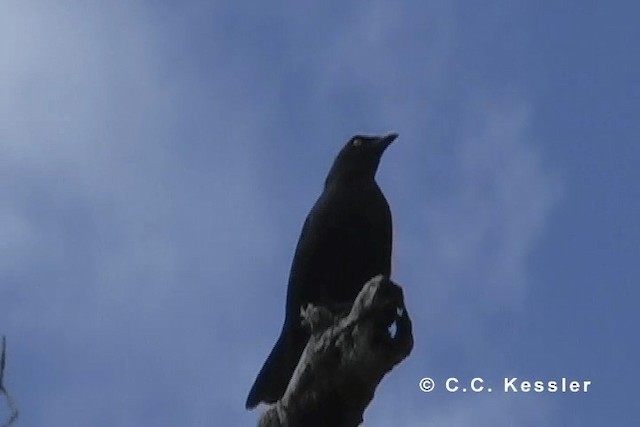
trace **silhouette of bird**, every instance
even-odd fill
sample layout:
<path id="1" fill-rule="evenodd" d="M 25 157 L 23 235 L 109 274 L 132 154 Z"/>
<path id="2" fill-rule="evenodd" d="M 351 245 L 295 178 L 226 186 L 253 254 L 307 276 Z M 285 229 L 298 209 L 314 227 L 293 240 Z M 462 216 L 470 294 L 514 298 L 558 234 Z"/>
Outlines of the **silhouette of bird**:
<path id="1" fill-rule="evenodd" d="M 385 149 L 398 137 L 396 133 L 383 136 L 370 136 L 356 135 L 349 140 L 336 157 L 325 181 L 324 189 L 305 220 L 295 252 L 289 276 L 284 323 L 279 337 L 258 375 L 249 393 L 245 405 L 248 410 L 261 402 L 272 403 L 280 399 L 285 391 L 309 337 L 309 331 L 301 325 L 300 308 L 308 303 L 336 310 L 352 304 L 364 284 L 375 275 L 382 274 L 389 278 L 391 272 L 392 220 L 389 206 L 374 177 Z"/>

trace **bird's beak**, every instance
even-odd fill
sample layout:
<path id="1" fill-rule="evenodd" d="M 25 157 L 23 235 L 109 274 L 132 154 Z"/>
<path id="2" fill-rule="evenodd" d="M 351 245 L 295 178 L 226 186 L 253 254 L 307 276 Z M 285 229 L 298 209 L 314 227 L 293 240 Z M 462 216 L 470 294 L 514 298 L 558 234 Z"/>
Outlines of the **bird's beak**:
<path id="1" fill-rule="evenodd" d="M 382 152 L 398 137 L 398 133 L 390 133 L 390 134 L 383 136 L 378 139 L 377 144 L 380 148 L 381 152 Z"/>

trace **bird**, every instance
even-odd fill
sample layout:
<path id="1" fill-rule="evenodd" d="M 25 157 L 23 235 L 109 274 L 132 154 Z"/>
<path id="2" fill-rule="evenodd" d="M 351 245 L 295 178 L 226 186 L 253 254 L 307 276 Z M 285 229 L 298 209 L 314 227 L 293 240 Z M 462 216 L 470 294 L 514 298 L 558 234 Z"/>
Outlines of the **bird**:
<path id="1" fill-rule="evenodd" d="M 289 275 L 285 307 L 285 317 L 279 337 L 258 374 L 248 395 L 245 405 L 250 410 L 262 402 L 269 404 L 276 402 L 283 396 L 311 332 L 301 324 L 300 309 L 310 303 L 337 311 L 351 305 L 366 282 L 375 276 L 381 274 L 388 278 L 391 274 L 392 230 L 392 218 L 389 205 L 375 178 L 382 155 L 391 143 L 399 136 L 395 132 L 380 136 L 356 135 L 349 139 L 337 155 L 326 177 L 323 190 L 305 219 L 295 251 Z"/>

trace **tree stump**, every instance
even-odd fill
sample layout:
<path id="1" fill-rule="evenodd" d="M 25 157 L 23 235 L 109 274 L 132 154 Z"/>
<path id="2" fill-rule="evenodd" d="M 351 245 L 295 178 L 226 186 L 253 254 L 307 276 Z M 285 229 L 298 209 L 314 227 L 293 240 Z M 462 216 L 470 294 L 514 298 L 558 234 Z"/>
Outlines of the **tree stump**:
<path id="1" fill-rule="evenodd" d="M 399 286 L 382 276 L 376 276 L 364 285 L 348 313 L 335 315 L 329 308 L 309 305 L 301 310 L 302 321 L 312 332 L 309 340 L 283 397 L 266 411 L 259 420 L 258 427 L 356 427 L 362 423 L 364 411 L 373 398 L 375 389 L 386 373 L 408 356 L 413 346 L 411 323 L 404 301 L 402 290 Z"/>

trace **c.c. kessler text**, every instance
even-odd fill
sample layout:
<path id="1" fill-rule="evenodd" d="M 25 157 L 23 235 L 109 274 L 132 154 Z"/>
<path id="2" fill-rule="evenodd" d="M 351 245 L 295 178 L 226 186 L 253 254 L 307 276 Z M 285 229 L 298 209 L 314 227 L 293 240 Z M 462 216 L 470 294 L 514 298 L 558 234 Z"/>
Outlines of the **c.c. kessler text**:
<path id="1" fill-rule="evenodd" d="M 517 377 L 508 377 L 504 379 L 504 392 L 509 393 L 516 393 L 521 392 L 525 393 L 532 392 L 541 393 L 546 392 L 555 393 L 559 392 L 566 393 L 577 393 L 581 392 L 586 393 L 591 385 L 591 380 L 570 380 L 564 377 L 557 380 L 547 380 L 549 381 L 536 380 L 532 381 L 528 380 L 523 380 Z"/>

